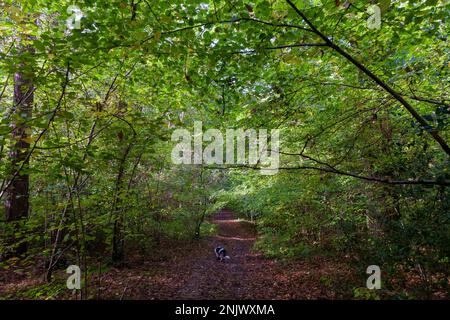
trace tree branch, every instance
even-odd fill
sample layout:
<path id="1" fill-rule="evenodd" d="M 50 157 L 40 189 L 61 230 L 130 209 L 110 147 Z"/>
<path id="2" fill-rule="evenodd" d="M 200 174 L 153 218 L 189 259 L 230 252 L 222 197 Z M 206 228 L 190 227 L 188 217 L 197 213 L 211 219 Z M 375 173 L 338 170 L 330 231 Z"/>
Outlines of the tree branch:
<path id="1" fill-rule="evenodd" d="M 311 170 L 318 171 L 352 177 L 358 179 L 372 182 L 379 183 L 394 185 L 429 185 L 450 186 L 450 180 L 446 179 L 440 180 L 420 179 L 398 180 L 387 179 L 367 176 L 363 176 L 356 174 L 335 169 L 312 166 L 304 166 L 282 167 L 272 169 L 246 165 L 233 165 L 229 166 L 227 165 L 226 167 L 208 166 L 204 168 L 211 169 L 218 169 L 222 170 L 233 169 L 245 169 L 262 170 L 260 169 L 269 170 Z"/>
<path id="2" fill-rule="evenodd" d="M 403 105 L 408 112 L 425 128 L 430 128 L 432 127 L 402 96 L 368 69 L 339 46 L 333 42 L 315 27 L 308 19 L 295 5 L 291 0 L 286 0 L 288 4 L 292 7 L 297 14 L 301 17 L 314 33 L 324 40 L 329 46 L 349 61 L 376 83 L 391 95 L 399 102 Z M 450 148 L 446 142 L 435 129 L 430 130 L 426 130 L 448 155 L 450 156 Z"/>

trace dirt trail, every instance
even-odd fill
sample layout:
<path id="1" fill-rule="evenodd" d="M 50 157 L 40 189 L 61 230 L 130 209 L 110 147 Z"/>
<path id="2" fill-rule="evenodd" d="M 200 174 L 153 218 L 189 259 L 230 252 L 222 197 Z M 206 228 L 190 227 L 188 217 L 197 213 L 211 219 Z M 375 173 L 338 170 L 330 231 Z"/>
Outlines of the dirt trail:
<path id="1" fill-rule="evenodd" d="M 256 237 L 253 225 L 248 222 L 235 219 L 232 213 L 228 211 L 222 211 L 213 218 L 212 222 L 218 225 L 218 236 L 205 238 L 205 242 L 210 250 L 208 255 L 199 257 L 193 265 L 191 273 L 187 282 L 179 292 L 179 299 L 200 299 L 204 298 L 217 299 L 235 299 L 252 296 L 248 291 L 251 286 L 249 283 L 254 275 L 254 270 L 257 265 L 257 261 L 254 254 L 250 250 Z M 218 245 L 225 247 L 231 259 L 224 262 L 216 261 L 213 250 Z"/>
<path id="2" fill-rule="evenodd" d="M 351 271 L 341 262 L 321 257 L 285 262 L 264 258 L 262 254 L 252 248 L 257 237 L 254 225 L 247 221 L 237 220 L 232 212 L 224 210 L 213 217 L 212 222 L 218 225 L 218 235 L 204 239 L 199 244 L 199 248 L 193 252 L 193 262 L 184 270 L 190 273 L 175 294 L 176 299 L 330 299 L 343 298 L 341 284 L 346 282 L 352 275 Z M 225 246 L 231 259 L 226 262 L 216 261 L 213 249 L 218 245 Z"/>

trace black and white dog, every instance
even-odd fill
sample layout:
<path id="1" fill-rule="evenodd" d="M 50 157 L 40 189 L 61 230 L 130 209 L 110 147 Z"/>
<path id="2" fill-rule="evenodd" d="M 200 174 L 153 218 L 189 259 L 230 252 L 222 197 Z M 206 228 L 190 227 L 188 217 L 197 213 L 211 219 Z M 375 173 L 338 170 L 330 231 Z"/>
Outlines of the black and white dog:
<path id="1" fill-rule="evenodd" d="M 224 261 L 230 259 L 230 258 L 227 254 L 226 250 L 223 247 L 219 246 L 214 249 L 214 250 L 217 260 Z"/>

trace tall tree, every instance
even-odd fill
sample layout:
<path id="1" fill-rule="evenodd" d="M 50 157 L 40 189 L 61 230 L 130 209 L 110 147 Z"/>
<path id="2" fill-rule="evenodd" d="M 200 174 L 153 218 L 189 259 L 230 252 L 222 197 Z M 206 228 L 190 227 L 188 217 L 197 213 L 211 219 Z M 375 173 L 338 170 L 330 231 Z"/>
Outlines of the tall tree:
<path id="1" fill-rule="evenodd" d="M 28 154 L 30 146 L 31 134 L 31 129 L 28 124 L 32 114 L 34 95 L 34 89 L 33 82 L 34 74 L 30 65 L 27 62 L 23 61 L 18 64 L 17 70 L 14 76 L 14 86 L 13 107 L 11 117 L 11 137 L 12 143 L 9 154 L 11 162 L 11 178 L 6 193 L 5 209 L 6 221 L 15 223 L 28 216 L 29 206 L 29 174 L 24 170 L 28 164 L 29 160 Z M 25 253 L 27 249 L 27 244 L 23 241 L 11 249 L 10 254 L 16 256 Z M 21 49 L 22 53 L 26 56 L 32 54 L 33 50 L 31 46 L 27 46 Z M 13 235 L 12 243 L 15 240 Z"/>

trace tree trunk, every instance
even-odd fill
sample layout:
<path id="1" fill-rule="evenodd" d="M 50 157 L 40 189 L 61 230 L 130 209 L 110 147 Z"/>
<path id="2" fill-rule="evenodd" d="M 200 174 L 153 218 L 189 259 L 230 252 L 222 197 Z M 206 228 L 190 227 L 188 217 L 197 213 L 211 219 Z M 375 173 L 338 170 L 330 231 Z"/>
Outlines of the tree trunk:
<path id="1" fill-rule="evenodd" d="M 18 222 L 28 216 L 29 206 L 29 174 L 23 171 L 27 168 L 28 163 L 27 156 L 30 146 L 29 140 L 31 128 L 27 125 L 27 120 L 31 119 L 33 104 L 33 73 L 28 70 L 21 70 L 14 75 L 14 102 L 13 111 L 11 117 L 12 139 L 13 143 L 10 150 L 9 155 L 11 162 L 11 181 L 6 191 L 5 211 L 6 215 L 6 221 L 13 223 L 13 233 L 16 233 L 18 226 Z M 20 244 L 11 248 L 9 255 L 16 256 L 23 254 L 27 251 L 27 243 L 21 242 Z M 11 238 L 11 245 L 18 240 L 14 235 Z"/>
<path id="2" fill-rule="evenodd" d="M 127 158 L 134 143 L 130 143 L 125 150 L 123 156 L 120 161 L 119 170 L 116 181 L 116 192 L 113 209 L 114 221 L 113 233 L 112 246 L 112 261 L 114 265 L 118 266 L 122 266 L 124 262 L 124 227 L 122 202 L 125 190 L 124 191 L 123 180 L 125 173 L 125 167 Z"/>

